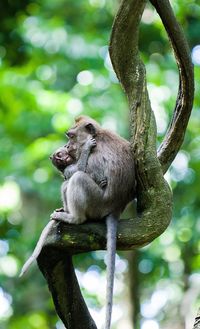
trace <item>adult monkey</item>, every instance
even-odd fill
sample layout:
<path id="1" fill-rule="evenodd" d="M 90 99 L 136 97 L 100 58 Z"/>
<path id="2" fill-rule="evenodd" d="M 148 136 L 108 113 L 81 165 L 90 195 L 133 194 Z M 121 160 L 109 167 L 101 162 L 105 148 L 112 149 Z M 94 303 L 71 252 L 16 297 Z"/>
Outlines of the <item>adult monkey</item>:
<path id="1" fill-rule="evenodd" d="M 114 133 L 102 128 L 96 121 L 89 117 L 81 116 L 75 120 L 75 126 L 68 131 L 67 134 L 71 148 L 76 150 L 76 160 L 80 156 L 82 148 L 89 136 L 95 137 L 97 144 L 88 160 L 86 172 L 77 172 L 71 178 L 67 190 L 67 201 L 69 214 L 56 212 L 52 213 L 52 218 L 59 219 L 69 223 L 81 223 L 88 219 L 93 219 L 100 220 L 106 217 L 107 229 L 107 248 L 108 252 L 107 273 L 106 306 L 106 316 L 105 329 L 109 329 L 111 321 L 112 303 L 114 275 L 116 243 L 117 221 L 121 213 L 129 202 L 134 199 L 135 193 L 135 186 L 134 163 L 133 156 L 131 152 L 130 143 L 121 137 Z M 95 182 L 95 175 L 99 175 L 107 179 L 107 185 L 103 191 Z"/>

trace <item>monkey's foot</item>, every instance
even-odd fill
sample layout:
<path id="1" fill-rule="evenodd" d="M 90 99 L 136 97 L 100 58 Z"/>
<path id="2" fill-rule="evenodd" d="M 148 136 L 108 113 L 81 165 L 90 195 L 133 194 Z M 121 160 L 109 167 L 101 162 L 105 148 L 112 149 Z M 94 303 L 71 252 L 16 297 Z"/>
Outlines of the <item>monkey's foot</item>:
<path id="1" fill-rule="evenodd" d="M 86 218 L 78 218 L 72 217 L 74 216 L 69 213 L 65 212 L 59 212 L 55 211 L 50 215 L 50 219 L 53 220 L 61 221 L 66 223 L 73 224 L 80 224 L 84 222 L 85 222 Z"/>
<path id="2" fill-rule="evenodd" d="M 68 223 L 74 223 L 74 219 L 72 215 L 68 213 L 64 212 L 55 211 L 50 215 L 50 219 L 61 221 Z"/>

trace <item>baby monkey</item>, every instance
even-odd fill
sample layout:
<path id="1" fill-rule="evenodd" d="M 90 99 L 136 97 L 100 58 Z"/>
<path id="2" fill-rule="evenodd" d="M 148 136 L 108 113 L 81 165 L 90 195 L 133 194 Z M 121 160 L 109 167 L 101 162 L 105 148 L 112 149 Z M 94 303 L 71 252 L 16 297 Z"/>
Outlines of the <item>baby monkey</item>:
<path id="1" fill-rule="evenodd" d="M 82 149 L 81 155 L 78 161 L 76 163 L 75 153 L 76 155 L 76 149 L 70 146 L 70 144 L 68 143 L 54 152 L 50 158 L 52 162 L 57 169 L 63 173 L 65 180 L 63 184 L 61 189 L 63 202 L 63 208 L 57 210 L 53 213 L 59 212 L 59 215 L 62 211 L 64 215 L 64 213 L 68 213 L 67 200 L 67 188 L 69 181 L 73 174 L 79 171 L 86 171 L 88 159 L 92 149 L 96 147 L 96 143 L 95 138 L 89 137 L 85 143 Z M 47 237 L 56 221 L 59 221 L 60 215 L 58 219 L 53 218 L 45 227 L 42 232 L 34 250 L 32 254 L 23 266 L 19 276 L 21 276 L 26 273 L 28 269 L 33 262 L 39 255 L 45 242 Z M 107 183 L 106 178 L 102 178 L 97 182 L 102 189 L 104 189 Z"/>

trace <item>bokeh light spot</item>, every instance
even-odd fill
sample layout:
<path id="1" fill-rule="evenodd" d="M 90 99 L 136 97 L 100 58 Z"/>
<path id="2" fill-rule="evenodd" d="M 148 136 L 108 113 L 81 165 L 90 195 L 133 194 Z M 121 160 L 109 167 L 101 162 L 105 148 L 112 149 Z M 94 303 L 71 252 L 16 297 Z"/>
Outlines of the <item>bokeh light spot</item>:
<path id="1" fill-rule="evenodd" d="M 77 75 L 77 79 L 78 83 L 84 86 L 90 85 L 93 81 L 93 75 L 90 71 L 84 70 L 86 71 L 82 71 Z"/>
<path id="2" fill-rule="evenodd" d="M 9 182 L 5 182 L 5 184 L 0 187 L 0 210 L 5 211 L 9 211 L 13 209 L 19 208 L 21 204 L 20 191 L 20 189 L 17 183 L 12 181 L 7 181 Z"/>
<path id="3" fill-rule="evenodd" d="M 14 277 L 17 273 L 18 269 L 17 261 L 15 257 L 10 255 L 9 255 L 2 257 L 0 260 L 0 272 L 10 277 Z"/>
<path id="4" fill-rule="evenodd" d="M 82 102 L 79 99 L 73 98 L 69 100 L 67 104 L 67 110 L 70 114 L 75 115 L 76 115 L 80 114 L 83 110 L 83 106 Z"/>
<path id="5" fill-rule="evenodd" d="M 141 329 L 159 329 L 159 326 L 157 322 L 153 320 L 146 320 L 148 321 L 144 321 L 142 324 Z"/>
<path id="6" fill-rule="evenodd" d="M 0 311 L 0 319 L 3 318 L 1 319 L 9 318 L 12 314 L 12 310 L 11 305 L 12 299 L 10 295 L 4 292 L 2 288 L 0 286 L 0 306 L 1 304 Z"/>
<path id="7" fill-rule="evenodd" d="M 43 183 L 47 181 L 48 179 L 48 175 L 47 171 L 43 168 L 39 168 L 34 172 L 33 176 L 34 180 L 39 183 Z"/>
<path id="8" fill-rule="evenodd" d="M 0 255 L 1 257 L 6 255 L 7 254 L 9 250 L 9 246 L 8 242 L 4 240 L 0 240 Z"/>
<path id="9" fill-rule="evenodd" d="M 192 51 L 192 60 L 195 65 L 199 65 L 200 67 L 200 45 L 198 45 L 194 47 Z"/>

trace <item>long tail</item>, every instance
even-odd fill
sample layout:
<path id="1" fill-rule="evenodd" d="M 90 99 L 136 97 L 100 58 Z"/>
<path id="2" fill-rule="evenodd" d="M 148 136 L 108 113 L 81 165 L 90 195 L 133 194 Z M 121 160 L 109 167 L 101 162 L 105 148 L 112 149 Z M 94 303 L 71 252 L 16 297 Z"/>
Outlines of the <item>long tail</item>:
<path id="1" fill-rule="evenodd" d="M 27 271 L 33 262 L 39 255 L 41 251 L 47 236 L 49 233 L 51 229 L 56 222 L 55 220 L 51 220 L 45 227 L 42 232 L 34 250 L 32 254 L 25 263 L 22 268 L 20 273 L 19 277 L 22 277 Z"/>
<path id="2" fill-rule="evenodd" d="M 105 329 L 110 329 L 111 321 L 112 310 L 113 298 L 114 276 L 115 270 L 115 262 L 116 246 L 117 228 L 117 224 L 118 220 L 111 214 L 106 218 L 107 232 L 107 278 L 106 299 L 106 314 L 105 325 Z"/>

